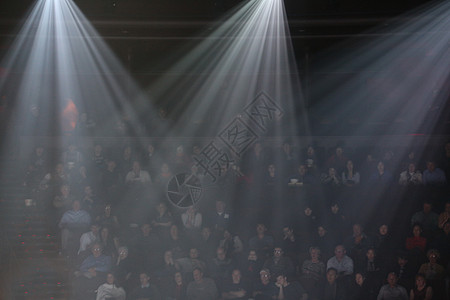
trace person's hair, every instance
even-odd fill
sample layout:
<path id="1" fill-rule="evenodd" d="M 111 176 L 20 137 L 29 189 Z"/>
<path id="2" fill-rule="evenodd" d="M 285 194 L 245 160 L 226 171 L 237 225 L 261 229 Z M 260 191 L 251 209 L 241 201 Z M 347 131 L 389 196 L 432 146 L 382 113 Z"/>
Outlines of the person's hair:
<path id="1" fill-rule="evenodd" d="M 422 277 L 425 281 L 426 279 L 426 275 L 423 273 L 418 273 L 417 275 L 416 273 L 415 279 L 419 279 L 417 278 Z"/>
<path id="2" fill-rule="evenodd" d="M 427 252 L 427 258 L 431 255 L 433 254 L 436 255 L 436 259 L 439 259 L 440 258 L 440 254 L 438 250 L 436 249 L 429 249 Z"/>
<path id="3" fill-rule="evenodd" d="M 336 268 L 331 267 L 327 269 L 326 273 L 331 272 L 329 271 L 334 271 L 337 275 L 338 273 L 338 272 Z"/>
<path id="4" fill-rule="evenodd" d="M 195 267 L 193 270 L 193 272 L 197 270 L 201 272 L 203 275 L 203 269 L 200 267 Z"/>
<path id="5" fill-rule="evenodd" d="M 317 250 L 318 252 L 319 257 L 321 254 L 321 249 L 319 247 L 315 246 L 311 246 L 309 249 L 309 253 L 311 254 L 313 250 Z"/>

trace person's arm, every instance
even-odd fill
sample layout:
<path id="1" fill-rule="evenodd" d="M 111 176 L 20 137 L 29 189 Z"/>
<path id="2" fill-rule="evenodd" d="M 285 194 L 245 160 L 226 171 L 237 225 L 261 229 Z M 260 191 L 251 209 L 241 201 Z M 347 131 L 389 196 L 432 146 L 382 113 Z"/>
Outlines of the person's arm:
<path id="1" fill-rule="evenodd" d="M 284 294 L 283 285 L 276 284 L 277 287 L 279 288 L 278 295 L 276 295 L 274 299 L 277 300 L 281 300 L 285 299 L 284 296 Z"/>
<path id="2" fill-rule="evenodd" d="M 410 295 L 409 299 L 411 300 L 415 300 L 414 297 L 414 293 L 412 288 L 410 291 Z"/>
<path id="3" fill-rule="evenodd" d="M 377 300 L 383 300 L 384 298 L 384 292 L 385 288 L 384 286 L 382 287 L 381 288 L 377 297 Z"/>
<path id="4" fill-rule="evenodd" d="M 433 296 L 433 292 L 432 287 L 428 286 L 426 290 L 425 300 L 432 300 Z"/>

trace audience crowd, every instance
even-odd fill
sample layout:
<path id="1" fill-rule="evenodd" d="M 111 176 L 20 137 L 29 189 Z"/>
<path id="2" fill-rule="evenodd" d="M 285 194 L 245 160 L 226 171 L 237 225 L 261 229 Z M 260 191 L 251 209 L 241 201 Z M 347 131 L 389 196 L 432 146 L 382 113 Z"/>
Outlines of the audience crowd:
<path id="1" fill-rule="evenodd" d="M 384 149 L 378 153 L 346 152 L 344 146 L 338 146 L 328 154 L 310 145 L 300 152 L 288 140 L 279 146 L 265 147 L 259 141 L 236 163 L 222 166 L 220 175 L 214 182 L 194 158 L 202 152 L 200 145 L 194 145 L 188 152 L 181 146 L 164 151 L 151 142 L 144 149 L 128 145 L 115 152 L 118 147 L 104 147 L 97 143 L 90 149 L 79 149 L 74 142 L 57 155 L 50 155 L 43 146 L 37 146 L 31 155 L 25 171 L 23 183 L 35 201 L 49 211 L 49 224 L 61 240 L 60 255 L 66 258 L 72 270 L 72 299 L 192 299 L 298 299 L 333 300 L 449 299 L 450 243 L 450 196 L 448 192 L 450 173 L 450 143 L 435 153 L 414 149 L 403 155 Z M 167 195 L 173 176 L 181 173 L 195 176 L 203 187 L 204 197 L 187 205 L 172 202 Z"/>

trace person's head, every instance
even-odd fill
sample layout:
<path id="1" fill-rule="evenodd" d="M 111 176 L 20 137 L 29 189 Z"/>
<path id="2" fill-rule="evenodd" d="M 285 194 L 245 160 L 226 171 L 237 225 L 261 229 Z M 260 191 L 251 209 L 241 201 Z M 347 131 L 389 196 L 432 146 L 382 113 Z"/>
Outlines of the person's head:
<path id="1" fill-rule="evenodd" d="M 313 146 L 312 147 L 311 145 L 307 147 L 307 151 L 306 151 L 308 156 L 313 156 L 315 154 L 315 150 Z"/>
<path id="2" fill-rule="evenodd" d="M 144 223 L 141 227 L 141 231 L 144 236 L 148 236 L 151 232 L 152 229 L 150 224 L 146 223 Z"/>
<path id="3" fill-rule="evenodd" d="M 400 267 L 404 267 L 408 262 L 408 258 L 406 253 L 399 253 L 397 256 L 397 262 Z"/>
<path id="4" fill-rule="evenodd" d="M 281 258 L 283 255 L 283 251 L 281 247 L 277 246 L 276 248 L 275 246 L 273 253 L 274 253 L 274 257 L 277 258 Z"/>
<path id="5" fill-rule="evenodd" d="M 73 211 L 79 211 L 81 208 L 81 204 L 79 200 L 74 200 L 72 203 L 72 207 Z"/>
<path id="6" fill-rule="evenodd" d="M 435 172 L 433 171 L 437 168 L 436 167 L 434 160 L 428 160 L 426 164 L 427 170 L 430 172 Z"/>
<path id="7" fill-rule="evenodd" d="M 111 171 L 113 171 L 116 167 L 116 163 L 115 161 L 110 159 L 110 160 L 107 161 L 107 169 Z"/>
<path id="8" fill-rule="evenodd" d="M 365 278 L 365 277 L 361 272 L 360 274 L 359 272 L 355 274 L 355 282 L 360 286 L 362 286 L 364 282 Z"/>
<path id="9" fill-rule="evenodd" d="M 343 245 L 339 245 L 335 247 L 335 251 L 334 252 L 337 259 L 339 260 L 343 259 L 346 254 L 346 250 L 344 246 Z"/>
<path id="10" fill-rule="evenodd" d="M 269 164 L 268 167 L 268 172 L 272 173 L 275 172 L 276 168 L 274 164 Z"/>
<path id="11" fill-rule="evenodd" d="M 366 255 L 366 256 L 369 261 L 373 261 L 375 258 L 376 254 L 374 249 L 373 248 L 369 248 L 368 250 L 367 248 Z"/>
<path id="12" fill-rule="evenodd" d="M 149 284 L 150 279 L 149 275 L 145 272 L 141 272 L 139 276 L 140 282 L 142 286 L 145 286 Z"/>
<path id="13" fill-rule="evenodd" d="M 219 213 L 223 213 L 225 210 L 225 206 L 226 208 L 225 202 L 221 200 L 217 200 L 219 201 L 216 201 L 216 212 Z"/>
<path id="14" fill-rule="evenodd" d="M 307 170 L 307 169 L 306 165 L 302 164 L 300 166 L 299 164 L 298 171 L 301 176 L 304 176 L 306 174 Z"/>
<path id="15" fill-rule="evenodd" d="M 99 156 L 102 154 L 102 150 L 103 150 L 102 146 L 98 144 L 97 143 L 94 147 L 94 155 Z"/>
<path id="16" fill-rule="evenodd" d="M 195 282 L 200 283 L 202 281 L 203 277 L 203 271 L 199 268 L 194 268 L 193 273 L 193 277 Z"/>
<path id="17" fill-rule="evenodd" d="M 157 210 L 160 215 L 164 215 L 167 211 L 167 207 L 165 203 L 161 202 L 156 206 L 156 208 Z"/>
<path id="18" fill-rule="evenodd" d="M 335 151 L 337 157 L 338 156 L 342 156 L 343 152 L 343 148 L 340 146 L 338 146 Z"/>
<path id="19" fill-rule="evenodd" d="M 349 171 L 354 169 L 354 165 L 352 160 L 348 160 L 346 164 L 347 171 L 348 169 Z"/>
<path id="20" fill-rule="evenodd" d="M 100 225 L 95 223 L 91 225 L 90 228 L 91 232 L 95 235 L 97 235 L 99 231 L 100 227 Z"/>
<path id="21" fill-rule="evenodd" d="M 288 283 L 287 276 L 285 274 L 281 273 L 276 276 L 276 283 L 283 286 L 287 283 Z"/>
<path id="22" fill-rule="evenodd" d="M 128 255 L 129 251 L 127 247 L 123 246 L 122 246 L 118 248 L 118 252 L 120 259 L 124 259 L 128 257 Z"/>
<path id="23" fill-rule="evenodd" d="M 249 249 L 248 260 L 255 261 L 257 260 L 257 254 L 256 250 L 252 249 L 250 251 Z"/>
<path id="24" fill-rule="evenodd" d="M 189 257 L 192 259 L 197 259 L 199 256 L 199 252 L 197 248 L 191 248 L 189 252 Z"/>
<path id="25" fill-rule="evenodd" d="M 260 278 L 261 282 L 266 283 L 270 281 L 270 273 L 269 269 L 263 268 L 265 269 L 263 269 L 259 272 L 260 276 Z"/>
<path id="26" fill-rule="evenodd" d="M 333 284 L 336 280 L 338 272 L 337 271 L 335 268 L 330 268 L 327 270 L 326 277 L 326 278 L 329 284 Z"/>
<path id="27" fill-rule="evenodd" d="M 310 247 L 309 252 L 311 259 L 315 261 L 315 260 L 319 260 L 321 254 L 321 250 L 317 247 Z"/>
<path id="28" fill-rule="evenodd" d="M 223 236 L 225 240 L 229 240 L 232 239 L 233 236 L 231 232 L 229 231 L 231 230 L 225 229 L 223 233 Z"/>
<path id="29" fill-rule="evenodd" d="M 104 241 L 108 238 L 109 234 L 109 229 L 108 227 L 104 227 L 100 230 L 102 231 L 100 232 L 102 240 Z"/>
<path id="30" fill-rule="evenodd" d="M 103 249 L 101 244 L 99 243 L 93 243 L 91 247 L 91 251 L 94 257 L 98 257 L 101 256 L 102 252 Z"/>
<path id="31" fill-rule="evenodd" d="M 310 216 L 311 216 L 313 211 L 312 210 L 310 206 L 306 206 L 304 209 L 304 214 L 309 217 Z"/>
<path id="32" fill-rule="evenodd" d="M 388 234 L 388 225 L 384 224 L 382 224 L 381 226 L 380 224 L 379 230 L 379 234 L 382 236 L 384 236 Z"/>
<path id="33" fill-rule="evenodd" d="M 106 278 L 106 282 L 111 285 L 114 284 L 115 278 L 114 279 L 114 274 L 110 272 L 108 272 Z"/>
<path id="34" fill-rule="evenodd" d="M 292 228 L 288 226 L 284 226 L 286 227 L 283 227 L 282 231 L 283 231 L 284 236 L 289 237 L 293 236 L 294 234 L 294 232 Z"/>
<path id="35" fill-rule="evenodd" d="M 66 184 L 62 184 L 64 185 L 61 185 L 60 189 L 61 195 L 67 197 L 70 193 L 70 186 Z"/>
<path id="36" fill-rule="evenodd" d="M 203 227 L 201 231 L 202 238 L 205 240 L 208 240 L 211 235 L 211 229 L 208 227 Z"/>
<path id="37" fill-rule="evenodd" d="M 416 169 L 415 163 L 412 162 L 408 164 L 408 171 L 409 173 L 413 173 L 417 170 Z"/>
<path id="38" fill-rule="evenodd" d="M 141 170 L 141 166 L 139 162 L 140 161 L 134 161 L 133 164 L 132 168 L 135 173 L 139 173 Z"/>
<path id="39" fill-rule="evenodd" d="M 320 237 L 324 237 L 326 235 L 327 231 L 325 227 L 323 226 L 318 226 L 318 234 Z"/>
<path id="40" fill-rule="evenodd" d="M 420 273 L 415 276 L 415 282 L 416 286 L 421 288 L 425 286 L 426 282 L 426 278 L 425 274 L 422 274 Z"/>
<path id="41" fill-rule="evenodd" d="M 173 258 L 173 254 L 171 250 L 168 250 L 164 252 L 164 260 L 166 263 L 171 262 Z"/>
<path id="42" fill-rule="evenodd" d="M 257 223 L 256 230 L 257 234 L 261 235 L 265 233 L 267 229 L 265 225 L 261 223 L 259 223 L 258 225 Z"/>
<path id="43" fill-rule="evenodd" d="M 233 283 L 239 283 L 241 279 L 242 275 L 241 276 L 241 271 L 238 269 L 234 269 L 231 274 Z"/>
<path id="44" fill-rule="evenodd" d="M 336 176 L 336 169 L 334 167 L 330 167 L 328 170 L 328 175 L 331 176 Z"/>
<path id="45" fill-rule="evenodd" d="M 421 236 L 422 231 L 422 227 L 418 224 L 417 224 L 413 226 L 413 234 L 416 238 L 417 237 Z"/>
<path id="46" fill-rule="evenodd" d="M 218 247 L 216 251 L 216 255 L 218 260 L 222 261 L 225 260 L 226 256 L 226 250 L 222 247 Z"/>
<path id="47" fill-rule="evenodd" d="M 110 216 L 112 208 L 113 207 L 109 204 L 108 203 L 105 207 L 104 211 L 106 216 Z"/>
<path id="48" fill-rule="evenodd" d="M 436 264 L 438 259 L 440 258 L 440 254 L 438 250 L 434 249 L 429 249 L 427 253 L 427 257 L 430 263 L 432 264 Z"/>
<path id="49" fill-rule="evenodd" d="M 385 169 L 385 165 L 383 161 L 379 161 L 377 165 L 377 169 L 379 173 L 384 173 Z"/>
<path id="50" fill-rule="evenodd" d="M 179 272 L 175 272 L 174 276 L 174 280 L 177 285 L 179 285 L 183 284 L 183 278 L 182 273 L 178 271 Z"/>
<path id="51" fill-rule="evenodd" d="M 168 173 L 170 172 L 170 168 L 168 164 L 166 163 L 162 163 L 161 168 L 161 172 L 164 173 Z"/>
<path id="52" fill-rule="evenodd" d="M 170 235 L 173 237 L 178 237 L 178 231 L 179 233 L 177 225 L 173 224 L 172 224 L 170 228 Z"/>
<path id="53" fill-rule="evenodd" d="M 337 214 L 339 212 L 340 208 L 338 204 L 337 203 L 333 203 L 330 208 L 331 208 L 331 212 L 334 214 Z"/>
<path id="54" fill-rule="evenodd" d="M 398 279 L 398 278 L 395 272 L 392 272 L 388 274 L 387 280 L 388 284 L 392 287 L 396 286 Z"/>
<path id="55" fill-rule="evenodd" d="M 431 212 L 432 210 L 432 203 L 428 201 L 425 201 L 423 205 L 423 212 L 427 214 Z"/>
<path id="56" fill-rule="evenodd" d="M 363 232 L 363 229 L 361 225 L 356 223 L 356 224 L 353 225 L 353 235 L 356 236 L 361 236 Z"/>

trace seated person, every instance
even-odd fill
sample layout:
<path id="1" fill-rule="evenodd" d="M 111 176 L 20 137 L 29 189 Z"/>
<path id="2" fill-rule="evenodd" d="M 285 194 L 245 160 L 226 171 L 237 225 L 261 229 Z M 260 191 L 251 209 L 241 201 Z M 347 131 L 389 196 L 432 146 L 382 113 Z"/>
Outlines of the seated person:
<path id="1" fill-rule="evenodd" d="M 295 269 L 293 264 L 290 258 L 283 255 L 284 254 L 283 250 L 280 246 L 276 246 L 273 251 L 273 255 L 271 258 L 267 259 L 262 268 L 269 269 L 270 273 L 273 274 L 286 274 L 287 276 L 291 276 L 295 275 Z"/>
<path id="2" fill-rule="evenodd" d="M 73 284 L 73 299 L 80 300 L 84 299 L 91 298 L 98 286 L 104 283 L 104 278 L 106 278 L 107 272 L 111 271 L 112 266 L 111 257 L 107 256 L 102 253 L 102 248 L 100 243 L 94 243 L 91 247 L 91 255 L 86 258 L 82 263 L 78 271 L 73 274 L 76 276 Z"/>
<path id="3" fill-rule="evenodd" d="M 342 182 L 341 178 L 340 177 L 337 173 L 334 167 L 330 167 L 327 173 L 323 173 L 320 178 L 323 185 L 329 187 L 337 187 L 341 186 Z"/>
<path id="4" fill-rule="evenodd" d="M 112 299 L 117 300 L 124 300 L 126 299 L 126 295 L 125 291 L 122 287 L 118 286 L 115 280 L 114 274 L 112 273 L 107 273 L 106 279 L 106 283 L 103 284 L 98 287 L 97 292 L 96 300 L 108 300 Z"/>
<path id="5" fill-rule="evenodd" d="M 338 280 L 338 271 L 333 268 L 328 268 L 326 275 L 326 280 L 321 290 L 322 296 L 318 299 L 325 300 L 347 300 L 347 288 L 344 280 Z"/>
<path id="6" fill-rule="evenodd" d="M 258 258 L 256 251 L 252 249 L 248 251 L 248 255 L 246 259 L 241 261 L 239 265 L 242 270 L 242 275 L 253 284 L 254 283 L 258 281 L 260 276 L 260 273 L 259 273 L 262 268 L 264 262 Z"/>
<path id="7" fill-rule="evenodd" d="M 378 295 L 377 300 L 408 300 L 408 298 L 407 293 L 405 288 L 397 284 L 398 278 L 396 274 L 392 272 L 388 274 L 387 280 L 388 284 L 383 285 L 380 290 Z"/>
<path id="8" fill-rule="evenodd" d="M 85 211 L 81 210 L 81 206 L 80 201 L 76 200 L 72 204 L 72 209 L 65 212 L 62 217 L 59 223 L 59 227 L 61 230 L 61 252 L 67 255 L 75 255 L 79 248 L 79 243 L 82 233 L 86 232 L 90 225 L 91 219 L 89 214 Z"/>
<path id="9" fill-rule="evenodd" d="M 218 290 L 216 285 L 214 281 L 210 278 L 204 278 L 203 272 L 201 268 L 196 267 L 193 271 L 192 274 L 194 281 L 190 282 L 187 288 L 187 300 L 216 300 L 218 297 Z"/>
<path id="10" fill-rule="evenodd" d="M 273 299 L 280 300 L 306 300 L 308 297 L 307 293 L 299 283 L 295 281 L 289 282 L 286 274 L 279 274 L 276 279 L 275 288 L 276 286 L 275 292 L 272 296 Z"/>
<path id="11" fill-rule="evenodd" d="M 78 255 L 79 254 L 87 250 L 89 246 L 99 239 L 99 232 L 100 226 L 97 224 L 92 224 L 90 228 L 91 230 L 88 232 L 83 233 L 80 238 L 80 246 L 78 251 Z"/>
<path id="12" fill-rule="evenodd" d="M 272 299 L 272 294 L 273 296 L 276 292 L 274 284 L 271 281 L 271 275 L 269 270 L 267 269 L 263 269 L 259 272 L 260 276 L 260 281 L 257 282 L 253 287 L 253 296 L 255 300 L 268 300 Z"/>
<path id="13" fill-rule="evenodd" d="M 327 265 L 327 269 L 328 269 L 332 268 L 336 270 L 338 276 L 339 275 L 349 275 L 353 274 L 353 260 L 349 257 L 346 254 L 346 250 L 344 246 L 342 245 L 337 245 L 334 252 L 335 254 L 335 256 L 334 256 L 328 260 Z"/>
<path id="14" fill-rule="evenodd" d="M 422 227 L 418 224 L 417 224 L 413 226 L 413 236 L 406 239 L 406 249 L 409 250 L 414 250 L 416 249 L 421 252 L 424 253 L 426 247 L 427 241 L 426 237 L 421 236 L 422 232 Z"/>
<path id="15" fill-rule="evenodd" d="M 134 300 L 161 300 L 161 296 L 159 291 L 157 287 L 153 284 L 150 282 L 150 278 L 147 272 L 141 272 L 139 276 L 140 284 L 140 286 L 136 288 L 132 291 L 127 299 Z"/>
<path id="16" fill-rule="evenodd" d="M 234 269 L 231 273 L 231 280 L 227 279 L 224 283 L 222 287 L 222 299 L 248 299 L 250 291 L 248 284 L 242 279 L 241 271 L 238 269 Z"/>
<path id="17" fill-rule="evenodd" d="M 360 176 L 359 172 L 355 171 L 353 162 L 352 160 L 348 160 L 346 164 L 346 168 L 345 169 L 342 173 L 342 182 L 344 186 L 349 187 L 353 187 L 359 185 L 360 181 Z"/>
<path id="18" fill-rule="evenodd" d="M 264 224 L 260 223 L 261 224 L 257 224 L 256 229 L 257 235 L 249 239 L 249 247 L 250 249 L 254 249 L 256 250 L 259 257 L 263 258 L 267 257 L 270 252 L 271 252 L 273 248 L 274 240 L 272 236 L 266 235 L 267 228 Z"/>
<path id="19" fill-rule="evenodd" d="M 438 229 L 438 223 L 439 215 L 433 211 L 433 207 L 431 202 L 425 201 L 423 204 L 423 209 L 413 214 L 411 221 L 411 227 L 417 224 L 421 226 L 425 238 L 430 238 L 434 236 Z"/>
<path id="20" fill-rule="evenodd" d="M 206 264 L 201 260 L 199 258 L 199 252 L 197 248 L 193 247 L 189 250 L 189 255 L 190 256 L 177 259 L 176 261 L 180 267 L 183 275 L 184 277 L 189 279 L 192 274 L 193 270 L 196 268 L 201 268 L 202 271 L 206 268 Z"/>
<path id="21" fill-rule="evenodd" d="M 431 300 L 433 297 L 433 289 L 429 286 L 427 285 L 425 277 L 423 274 L 417 274 L 415 280 L 415 286 L 414 288 L 410 290 L 410 300 Z"/>
<path id="22" fill-rule="evenodd" d="M 423 172 L 422 180 L 424 185 L 433 186 L 441 186 L 446 184 L 447 182 L 446 176 L 444 172 L 439 168 L 436 167 L 436 165 L 435 160 L 431 158 L 432 159 L 428 159 L 426 165 L 427 169 Z"/>
<path id="23" fill-rule="evenodd" d="M 300 282 L 305 289 L 311 297 L 316 297 L 319 293 L 319 285 L 325 276 L 325 264 L 320 260 L 320 256 L 321 250 L 317 247 L 311 247 L 309 251 L 310 255 L 310 259 L 305 260 L 302 265 L 300 270 L 301 274 Z"/>
<path id="24" fill-rule="evenodd" d="M 408 169 L 400 173 L 399 184 L 399 185 L 404 186 L 412 186 L 421 185 L 422 183 L 422 175 L 420 171 L 416 170 L 416 166 L 415 163 L 411 162 L 408 165 Z"/>
<path id="25" fill-rule="evenodd" d="M 216 257 L 210 260 L 208 264 L 208 268 L 210 276 L 219 284 L 224 282 L 230 275 L 233 268 L 233 263 L 231 259 L 227 258 L 225 249 L 221 247 L 218 247 L 216 253 Z"/>

